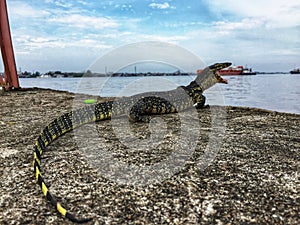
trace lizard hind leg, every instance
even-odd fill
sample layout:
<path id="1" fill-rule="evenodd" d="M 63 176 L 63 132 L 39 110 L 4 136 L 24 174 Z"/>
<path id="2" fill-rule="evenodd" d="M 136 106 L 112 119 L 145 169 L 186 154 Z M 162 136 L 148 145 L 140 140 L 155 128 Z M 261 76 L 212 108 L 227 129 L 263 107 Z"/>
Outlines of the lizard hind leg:
<path id="1" fill-rule="evenodd" d="M 171 101 L 163 97 L 161 97 L 156 95 L 152 95 L 150 96 L 142 97 L 130 108 L 128 117 L 130 121 L 137 122 L 150 122 L 150 121 L 152 117 L 151 115 L 155 115 L 173 113 L 177 112 L 175 104 L 174 106 Z"/>
<path id="2" fill-rule="evenodd" d="M 151 116 L 150 115 L 145 113 L 146 111 L 146 107 L 145 102 L 141 99 L 131 107 L 129 112 L 128 117 L 130 122 L 146 122 L 146 123 L 150 122 L 151 118 Z"/>

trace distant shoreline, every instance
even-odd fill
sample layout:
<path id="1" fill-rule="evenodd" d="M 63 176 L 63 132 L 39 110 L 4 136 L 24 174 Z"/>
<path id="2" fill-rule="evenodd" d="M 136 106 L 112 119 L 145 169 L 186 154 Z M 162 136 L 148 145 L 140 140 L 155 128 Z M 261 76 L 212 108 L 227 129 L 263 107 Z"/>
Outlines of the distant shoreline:
<path id="1" fill-rule="evenodd" d="M 177 73 L 153 73 L 150 72 L 146 73 L 107 73 L 109 74 L 93 73 L 90 74 L 86 73 L 66 73 L 50 74 L 34 75 L 30 74 L 26 75 L 19 75 L 19 78 L 70 78 L 91 77 L 136 77 L 165 76 L 195 76 L 198 74 L 194 73 L 181 73 L 183 72 Z M 269 74 L 267 75 L 274 74 L 291 74 L 288 72 L 256 72 L 256 74 L 260 75 Z M 242 75 L 230 75 L 233 76 L 244 76 Z"/>
<path id="2" fill-rule="evenodd" d="M 74 72 L 68 73 L 69 72 L 63 73 L 64 72 L 56 73 L 50 73 L 35 75 L 37 74 L 25 74 L 19 75 L 19 78 L 40 78 L 47 77 L 57 78 L 68 77 L 72 78 L 83 77 L 136 77 L 155 76 L 187 76 L 196 75 L 196 73 L 187 73 L 179 72 L 180 71 L 173 73 L 153 73 L 149 72 L 145 73 L 109 73 L 105 74 L 99 73 L 72 73 Z"/>

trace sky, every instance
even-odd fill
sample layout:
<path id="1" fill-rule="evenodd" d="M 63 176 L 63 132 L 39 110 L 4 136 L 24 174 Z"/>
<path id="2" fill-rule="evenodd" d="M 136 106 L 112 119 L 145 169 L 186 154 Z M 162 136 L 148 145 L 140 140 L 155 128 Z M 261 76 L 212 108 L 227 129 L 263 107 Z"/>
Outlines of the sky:
<path id="1" fill-rule="evenodd" d="M 43 72 L 56 70 L 72 72 L 86 71 L 97 59 L 122 46 L 145 41 L 154 41 L 177 45 L 196 55 L 207 65 L 217 62 L 229 61 L 236 65 L 247 65 L 257 71 L 288 71 L 296 67 L 300 67 L 300 1 L 290 0 L 161 0 L 120 0 L 116 1 L 104 0 L 91 1 L 81 0 L 7 0 L 9 17 L 17 67 L 30 72 L 38 71 Z M 0 64 L 0 69 L 3 70 L 3 64 Z"/>

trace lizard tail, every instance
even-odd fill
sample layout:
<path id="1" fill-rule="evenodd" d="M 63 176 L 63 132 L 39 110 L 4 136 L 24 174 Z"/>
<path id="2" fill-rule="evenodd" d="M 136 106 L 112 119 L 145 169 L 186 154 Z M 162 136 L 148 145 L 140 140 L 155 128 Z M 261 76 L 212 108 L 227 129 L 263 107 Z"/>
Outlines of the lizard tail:
<path id="1" fill-rule="evenodd" d="M 92 106 L 90 107 L 86 107 L 84 111 L 82 109 L 62 115 L 62 116 L 54 120 L 47 126 L 44 129 L 39 135 L 34 147 L 34 154 L 33 165 L 35 177 L 36 180 L 41 189 L 43 194 L 47 199 L 57 210 L 61 215 L 67 218 L 71 221 L 77 223 L 83 223 L 88 222 L 92 220 L 91 218 L 78 219 L 72 214 L 65 209 L 55 198 L 51 193 L 45 182 L 41 173 L 41 161 L 43 152 L 49 144 L 59 137 L 72 130 L 79 126 L 92 121 L 96 120 L 95 112 L 93 110 Z M 101 119 L 105 119 L 103 115 Z"/>

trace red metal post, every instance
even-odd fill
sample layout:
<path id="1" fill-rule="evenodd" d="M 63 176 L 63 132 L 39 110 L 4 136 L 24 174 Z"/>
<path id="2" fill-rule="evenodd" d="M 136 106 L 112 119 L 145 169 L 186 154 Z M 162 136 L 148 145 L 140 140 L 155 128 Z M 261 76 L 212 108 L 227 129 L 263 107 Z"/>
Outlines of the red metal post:
<path id="1" fill-rule="evenodd" d="M 1 51 L 3 60 L 4 68 L 4 77 L 6 85 L 5 88 L 8 89 L 18 89 L 20 88 L 19 83 L 16 66 L 11 36 L 9 23 L 7 9 L 6 0 L 0 0 L 0 39 Z"/>

